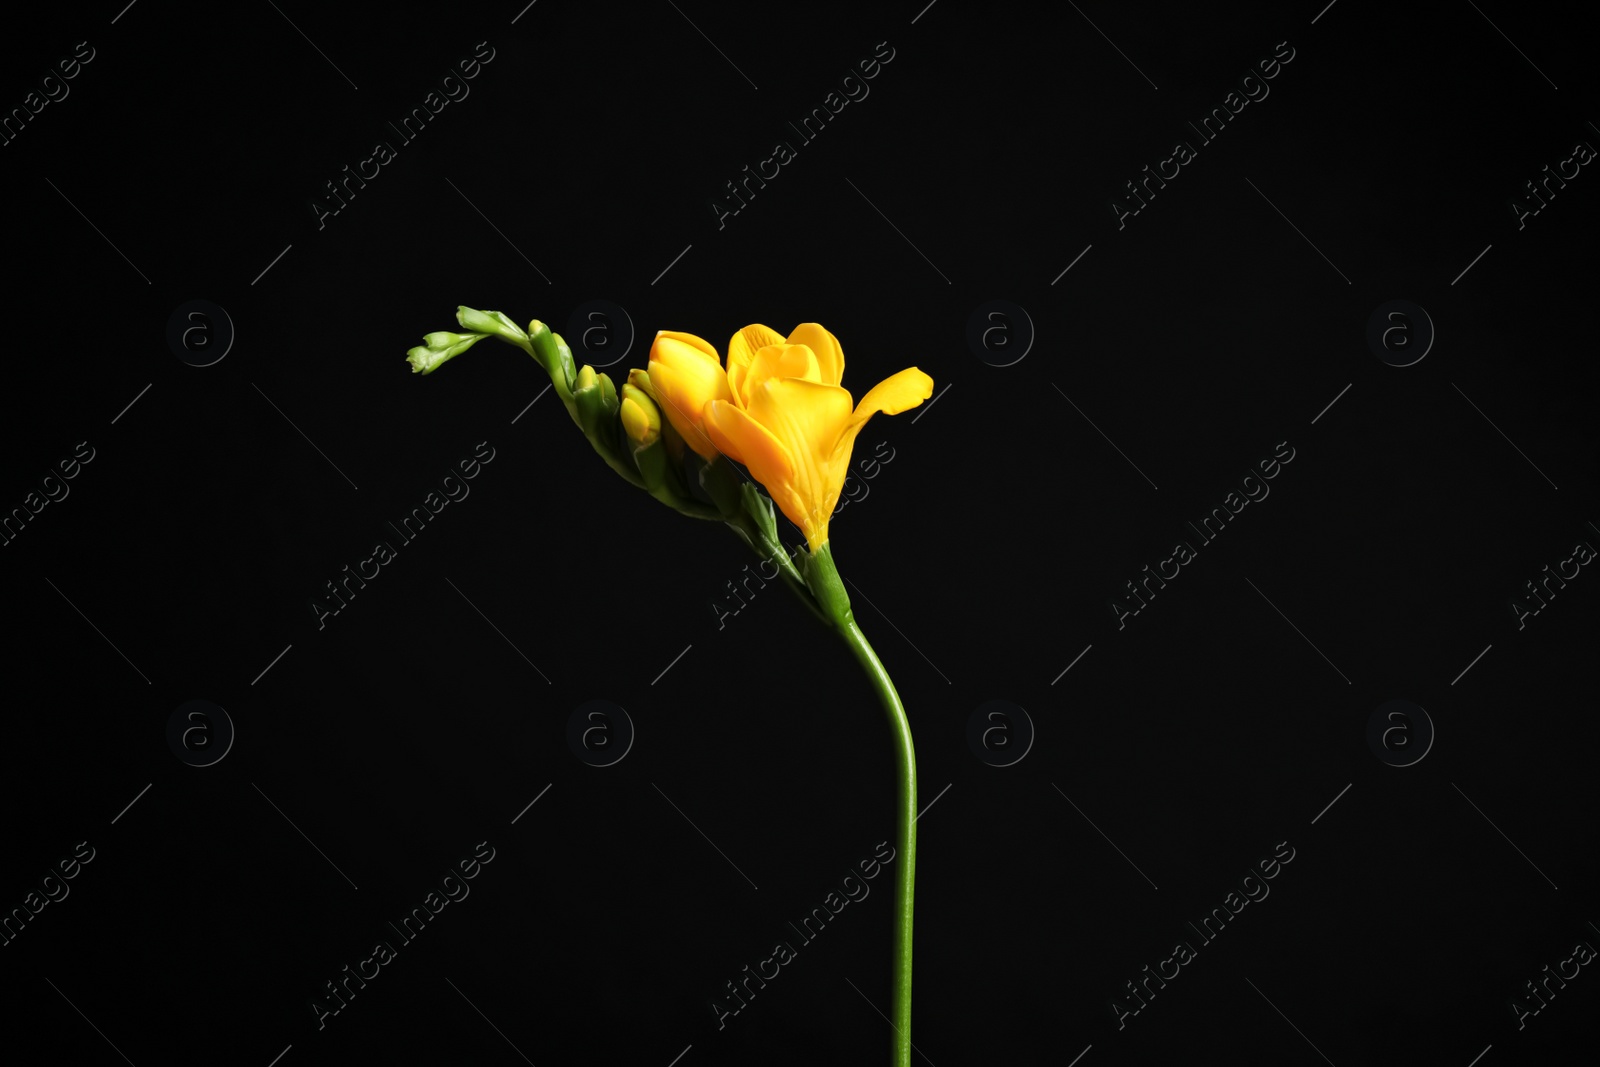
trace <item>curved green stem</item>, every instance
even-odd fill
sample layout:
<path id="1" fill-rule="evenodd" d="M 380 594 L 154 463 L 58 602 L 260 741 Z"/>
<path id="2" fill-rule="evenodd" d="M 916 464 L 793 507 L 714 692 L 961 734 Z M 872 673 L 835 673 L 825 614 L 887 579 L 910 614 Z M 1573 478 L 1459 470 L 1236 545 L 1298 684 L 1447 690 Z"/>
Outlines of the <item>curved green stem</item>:
<path id="1" fill-rule="evenodd" d="M 807 571 L 808 584 L 817 600 L 873 684 L 889 720 L 896 760 L 896 848 L 898 864 L 894 890 L 894 913 L 891 1022 L 893 1029 L 891 1067 L 910 1067 L 913 923 L 916 846 L 917 792 L 915 752 L 908 718 L 888 673 L 854 619 L 828 543 L 824 542 L 811 556 Z"/>
<path id="2" fill-rule="evenodd" d="M 859 627 L 851 620 L 841 634 L 876 688 L 894 736 L 897 776 L 896 803 L 898 865 L 894 893 L 895 908 L 893 944 L 892 1004 L 890 1018 L 895 1030 L 891 1062 L 894 1067 L 910 1067 L 911 1041 L 912 936 L 916 847 L 917 790 L 915 753 L 908 719 L 888 674 Z"/>

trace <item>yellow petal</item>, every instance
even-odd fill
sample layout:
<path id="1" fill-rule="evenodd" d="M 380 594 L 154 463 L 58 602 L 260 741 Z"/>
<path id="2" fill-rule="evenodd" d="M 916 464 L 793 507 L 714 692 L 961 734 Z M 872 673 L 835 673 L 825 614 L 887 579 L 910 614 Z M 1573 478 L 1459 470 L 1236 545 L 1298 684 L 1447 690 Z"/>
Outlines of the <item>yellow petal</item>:
<path id="1" fill-rule="evenodd" d="M 674 331 L 657 331 L 657 339 L 665 338 L 671 341 L 682 343 L 701 352 L 720 367 L 721 361 L 716 349 L 710 343 L 695 335 L 687 333 Z"/>
<path id="2" fill-rule="evenodd" d="M 727 455 L 745 464 L 754 479 L 764 487 L 779 509 L 805 531 L 807 507 L 795 492 L 793 459 L 787 447 L 749 414 L 732 402 L 717 400 L 706 408 L 706 428 L 715 444 Z"/>
<path id="3" fill-rule="evenodd" d="M 690 335 L 672 335 L 664 333 L 657 336 L 649 354 L 649 361 L 665 363 L 692 373 L 698 378 L 709 380 L 712 376 L 721 374 L 721 365 L 713 353 L 708 355 L 705 349 L 683 338 Z"/>
<path id="4" fill-rule="evenodd" d="M 788 343 L 806 345 L 815 353 L 820 369 L 820 380 L 824 385 L 841 385 L 844 366 L 844 359 L 841 346 L 834 336 L 818 323 L 802 323 L 788 337 Z"/>
<path id="5" fill-rule="evenodd" d="M 802 379 L 819 382 L 820 369 L 815 354 L 805 345 L 792 345 L 780 342 L 757 351 L 734 392 L 736 400 L 748 409 L 755 393 L 768 379 L 783 378 Z"/>
<path id="6" fill-rule="evenodd" d="M 918 368 L 912 367 L 896 373 L 875 386 L 861 399 L 832 449 L 832 461 L 842 469 L 848 468 L 855 437 L 875 413 L 896 414 L 917 406 L 932 395 L 933 379 Z"/>
<path id="7" fill-rule="evenodd" d="M 717 456 L 716 448 L 703 429 L 704 408 L 713 399 L 730 399 L 725 378 L 719 366 L 691 357 L 683 358 L 668 352 L 669 359 L 665 361 L 654 359 L 649 363 L 649 376 L 661 409 L 673 427 L 689 446 L 709 462 Z"/>
<path id="8" fill-rule="evenodd" d="M 932 395 L 933 381 L 929 375 L 914 366 L 901 371 L 880 382 L 864 395 L 854 411 L 853 419 L 863 422 L 875 413 L 896 414 L 917 406 Z"/>
<path id="9" fill-rule="evenodd" d="M 784 343 L 783 337 L 764 325 L 755 324 L 746 327 L 733 335 L 728 348 L 727 374 L 733 394 L 743 400 L 742 385 L 745 374 L 758 350 L 771 345 Z"/>
<path id="10" fill-rule="evenodd" d="M 826 527 L 845 480 L 846 466 L 834 463 L 834 445 L 852 417 L 850 393 L 841 387 L 798 378 L 770 378 L 753 391 L 749 413 L 785 447 L 791 458 L 794 493 L 806 517 L 806 521 L 795 520 L 815 547 L 826 538 Z"/>

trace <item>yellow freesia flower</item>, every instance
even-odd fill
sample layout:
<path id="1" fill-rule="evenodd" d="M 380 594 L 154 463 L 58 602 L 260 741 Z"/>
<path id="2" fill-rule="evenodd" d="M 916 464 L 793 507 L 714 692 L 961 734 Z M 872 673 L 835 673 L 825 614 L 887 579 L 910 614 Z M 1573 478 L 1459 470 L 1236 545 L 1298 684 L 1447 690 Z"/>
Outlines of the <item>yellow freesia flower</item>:
<path id="1" fill-rule="evenodd" d="M 685 440 L 709 461 L 718 451 L 743 464 L 766 489 L 779 509 L 805 533 L 812 553 L 828 540 L 828 523 L 844 485 L 857 434 L 874 413 L 896 414 L 914 407 L 932 395 L 933 380 L 916 366 L 900 371 L 874 386 L 857 405 L 841 383 L 845 360 L 838 339 L 817 323 L 804 323 L 785 338 L 762 324 L 747 326 L 731 338 L 726 369 L 720 366 L 714 347 L 695 335 L 661 332 L 651 351 L 650 376 L 669 419 Z"/>

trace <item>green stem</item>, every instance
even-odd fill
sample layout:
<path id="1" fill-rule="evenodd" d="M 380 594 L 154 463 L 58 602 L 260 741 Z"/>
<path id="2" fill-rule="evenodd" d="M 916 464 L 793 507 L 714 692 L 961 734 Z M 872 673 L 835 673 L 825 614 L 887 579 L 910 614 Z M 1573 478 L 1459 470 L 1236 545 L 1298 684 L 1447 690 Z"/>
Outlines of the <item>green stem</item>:
<path id="1" fill-rule="evenodd" d="M 873 683 L 888 717 L 894 739 L 897 775 L 896 806 L 899 865 L 896 871 L 891 1021 L 895 1029 L 891 1062 L 894 1067 L 911 1067 L 911 1041 L 912 937 L 916 847 L 917 789 L 915 755 L 909 721 L 886 670 L 858 626 L 851 620 L 842 636 Z"/>
<path id="2" fill-rule="evenodd" d="M 832 622 L 820 609 L 808 588 L 807 584 L 782 544 L 777 542 L 773 542 L 766 545 L 768 557 L 780 568 L 780 574 L 786 585 L 817 619 L 825 625 L 831 626 Z"/>
<path id="3" fill-rule="evenodd" d="M 908 718 L 888 673 L 854 619 L 827 541 L 811 554 L 807 572 L 808 583 L 817 600 L 873 684 L 889 720 L 896 756 L 896 848 L 899 864 L 895 878 L 891 1023 L 894 1028 L 891 1050 L 891 1067 L 910 1067 L 913 921 L 916 845 L 917 793 L 915 752 Z"/>
<path id="4" fill-rule="evenodd" d="M 835 624 L 821 609 L 813 597 L 804 579 L 781 542 L 771 539 L 747 514 L 741 513 L 725 522 L 759 557 L 773 562 L 785 584 L 813 617 L 826 626 L 832 628 Z"/>

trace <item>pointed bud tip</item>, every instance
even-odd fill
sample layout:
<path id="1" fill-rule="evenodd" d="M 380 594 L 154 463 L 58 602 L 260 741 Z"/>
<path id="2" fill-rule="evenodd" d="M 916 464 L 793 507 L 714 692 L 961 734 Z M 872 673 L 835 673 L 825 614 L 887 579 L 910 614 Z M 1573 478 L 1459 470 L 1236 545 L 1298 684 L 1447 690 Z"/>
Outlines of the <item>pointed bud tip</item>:
<path id="1" fill-rule="evenodd" d="M 624 396 L 620 408 L 620 418 L 625 432 L 629 439 L 637 445 L 644 446 L 651 443 L 657 435 L 652 429 L 650 418 L 646 410 L 631 396 Z"/>
<path id="2" fill-rule="evenodd" d="M 646 445 L 652 443 L 661 435 L 662 421 L 660 410 L 654 400 L 648 393 L 629 382 L 621 387 L 621 411 L 625 429 L 636 443 Z M 630 418 L 636 420 L 636 425 L 629 425 Z"/>

